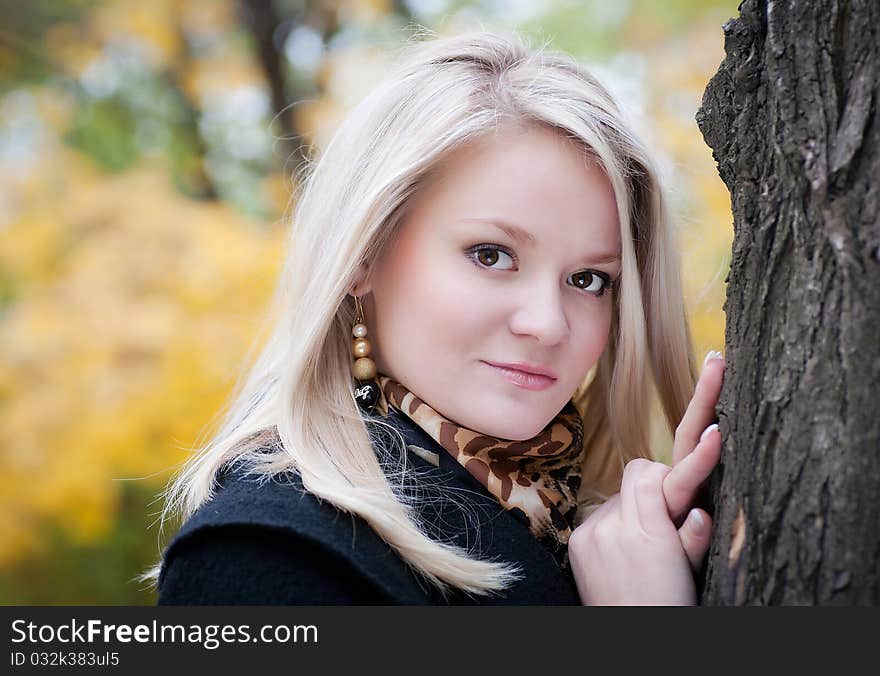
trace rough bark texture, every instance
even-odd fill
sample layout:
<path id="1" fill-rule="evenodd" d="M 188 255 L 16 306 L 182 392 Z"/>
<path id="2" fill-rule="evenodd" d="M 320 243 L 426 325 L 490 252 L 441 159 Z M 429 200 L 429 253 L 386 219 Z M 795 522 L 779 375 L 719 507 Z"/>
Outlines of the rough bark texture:
<path id="1" fill-rule="evenodd" d="M 701 602 L 708 604 L 877 604 L 880 600 L 880 207 L 880 129 L 878 123 L 880 56 L 880 4 L 873 0 L 830 0 L 774 2 L 747 0 L 740 5 L 740 16 L 724 24 L 726 58 L 706 89 L 697 121 L 731 193 L 735 232 L 726 303 L 726 374 L 718 411 L 724 443 L 721 466 L 712 486 L 716 531 L 708 559 Z"/>

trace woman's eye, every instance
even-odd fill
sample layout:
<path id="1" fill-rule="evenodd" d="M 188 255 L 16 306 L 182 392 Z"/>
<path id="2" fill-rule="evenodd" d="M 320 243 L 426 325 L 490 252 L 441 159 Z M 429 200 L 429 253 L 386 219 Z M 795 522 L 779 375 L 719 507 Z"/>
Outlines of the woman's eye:
<path id="1" fill-rule="evenodd" d="M 511 254 L 496 246 L 492 245 L 480 245 L 469 250 L 468 255 L 480 265 L 487 268 L 507 270 L 512 269 L 511 267 L 496 267 L 496 264 L 499 260 L 500 256 L 504 256 L 511 261 L 511 263 L 515 262 L 514 258 Z"/>
<path id="2" fill-rule="evenodd" d="M 587 270 L 571 275 L 575 282 L 575 286 L 586 291 L 594 294 L 597 296 L 603 296 L 604 292 L 612 287 L 612 283 L 609 277 L 600 272 Z"/>
<path id="3" fill-rule="evenodd" d="M 470 248 L 466 253 L 478 266 L 490 269 L 503 270 L 510 270 L 516 262 L 516 256 L 496 245 L 482 244 Z M 600 297 L 615 285 L 612 281 L 604 272 L 586 270 L 570 276 L 575 280 L 573 286 L 585 292 Z M 507 258 L 510 262 L 510 267 L 496 266 L 501 257 Z"/>

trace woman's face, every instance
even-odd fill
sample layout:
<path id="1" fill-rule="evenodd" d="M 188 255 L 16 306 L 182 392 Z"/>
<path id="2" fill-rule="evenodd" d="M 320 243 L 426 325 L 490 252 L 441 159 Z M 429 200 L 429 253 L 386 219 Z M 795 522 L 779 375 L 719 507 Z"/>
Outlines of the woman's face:
<path id="1" fill-rule="evenodd" d="M 620 272 L 620 234 L 615 199 L 608 177 L 571 142 L 549 129 L 534 127 L 505 130 L 451 156 L 413 199 L 393 241 L 356 291 L 363 298 L 370 343 L 378 370 L 401 383 L 445 417 L 475 431 L 512 441 L 534 437 L 558 414 L 602 354 L 609 335 L 613 299 L 610 291 L 604 290 L 607 279 L 616 280 Z M 544 367 L 557 377 L 542 389 L 528 389 L 517 384 L 486 361 L 498 363 L 526 362 Z M 522 230 L 520 239 L 494 226 L 493 222 Z"/>

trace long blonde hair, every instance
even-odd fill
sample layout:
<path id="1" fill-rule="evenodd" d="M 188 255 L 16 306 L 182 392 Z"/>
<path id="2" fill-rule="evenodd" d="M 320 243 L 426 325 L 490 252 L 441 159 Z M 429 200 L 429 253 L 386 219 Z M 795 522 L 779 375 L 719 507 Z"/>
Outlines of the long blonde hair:
<path id="1" fill-rule="evenodd" d="M 616 195 L 622 243 L 622 271 L 606 350 L 573 397 L 584 419 L 586 453 L 580 519 L 607 494 L 618 491 L 624 464 L 634 457 L 652 457 L 649 447 L 650 387 L 653 382 L 671 432 L 682 416 L 697 380 L 681 286 L 678 252 L 657 170 L 647 150 L 627 125 L 610 93 L 582 66 L 567 55 L 533 48 L 518 33 L 478 31 L 440 38 L 423 31 L 403 46 L 394 69 L 343 121 L 316 163 L 308 164 L 294 208 L 287 253 L 264 336 L 243 370 L 215 435 L 195 451 L 165 489 L 161 524 L 173 512 L 185 520 L 213 496 L 219 470 L 233 463 L 262 478 L 286 471 L 298 471 L 306 491 L 364 519 L 413 569 L 445 594 L 453 587 L 475 594 L 498 593 L 519 577 L 515 563 L 479 560 L 460 548 L 431 540 L 414 516 L 414 503 L 401 488 L 404 475 L 381 467 L 374 443 L 352 396 L 350 333 L 355 314 L 350 290 L 360 264 L 377 260 L 402 218 L 406 204 L 448 153 L 506 124 L 541 124 L 577 142 L 604 168 Z M 156 582 L 161 566 L 160 561 L 139 579 Z"/>

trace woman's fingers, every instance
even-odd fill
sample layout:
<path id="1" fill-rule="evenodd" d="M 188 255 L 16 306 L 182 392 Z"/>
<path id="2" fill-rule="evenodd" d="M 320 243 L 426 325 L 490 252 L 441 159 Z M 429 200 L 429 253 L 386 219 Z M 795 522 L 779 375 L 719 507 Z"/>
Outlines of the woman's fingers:
<path id="1" fill-rule="evenodd" d="M 721 435 L 716 423 L 706 429 L 691 453 L 686 456 L 668 473 L 663 482 L 663 490 L 670 518 L 676 523 L 687 511 L 693 503 L 701 487 L 718 463 L 721 455 Z"/>
<path id="2" fill-rule="evenodd" d="M 675 432 L 673 451 L 673 465 L 677 465 L 682 460 L 695 448 L 704 429 L 716 420 L 715 409 L 721 389 L 724 367 L 724 360 L 720 353 L 710 352 L 705 360 L 700 377 L 695 388 L 695 392 L 683 417 Z"/>
<path id="3" fill-rule="evenodd" d="M 689 513 L 688 517 L 678 532 L 684 550 L 694 572 L 699 570 L 710 545 L 712 525 L 710 516 L 704 510 L 696 508 Z"/>
<path id="4" fill-rule="evenodd" d="M 626 465 L 621 486 L 621 513 L 624 520 L 637 525 L 645 532 L 651 535 L 656 535 L 673 526 L 668 515 L 668 510 L 663 488 L 663 480 L 671 471 L 667 465 L 637 457 Z"/>

